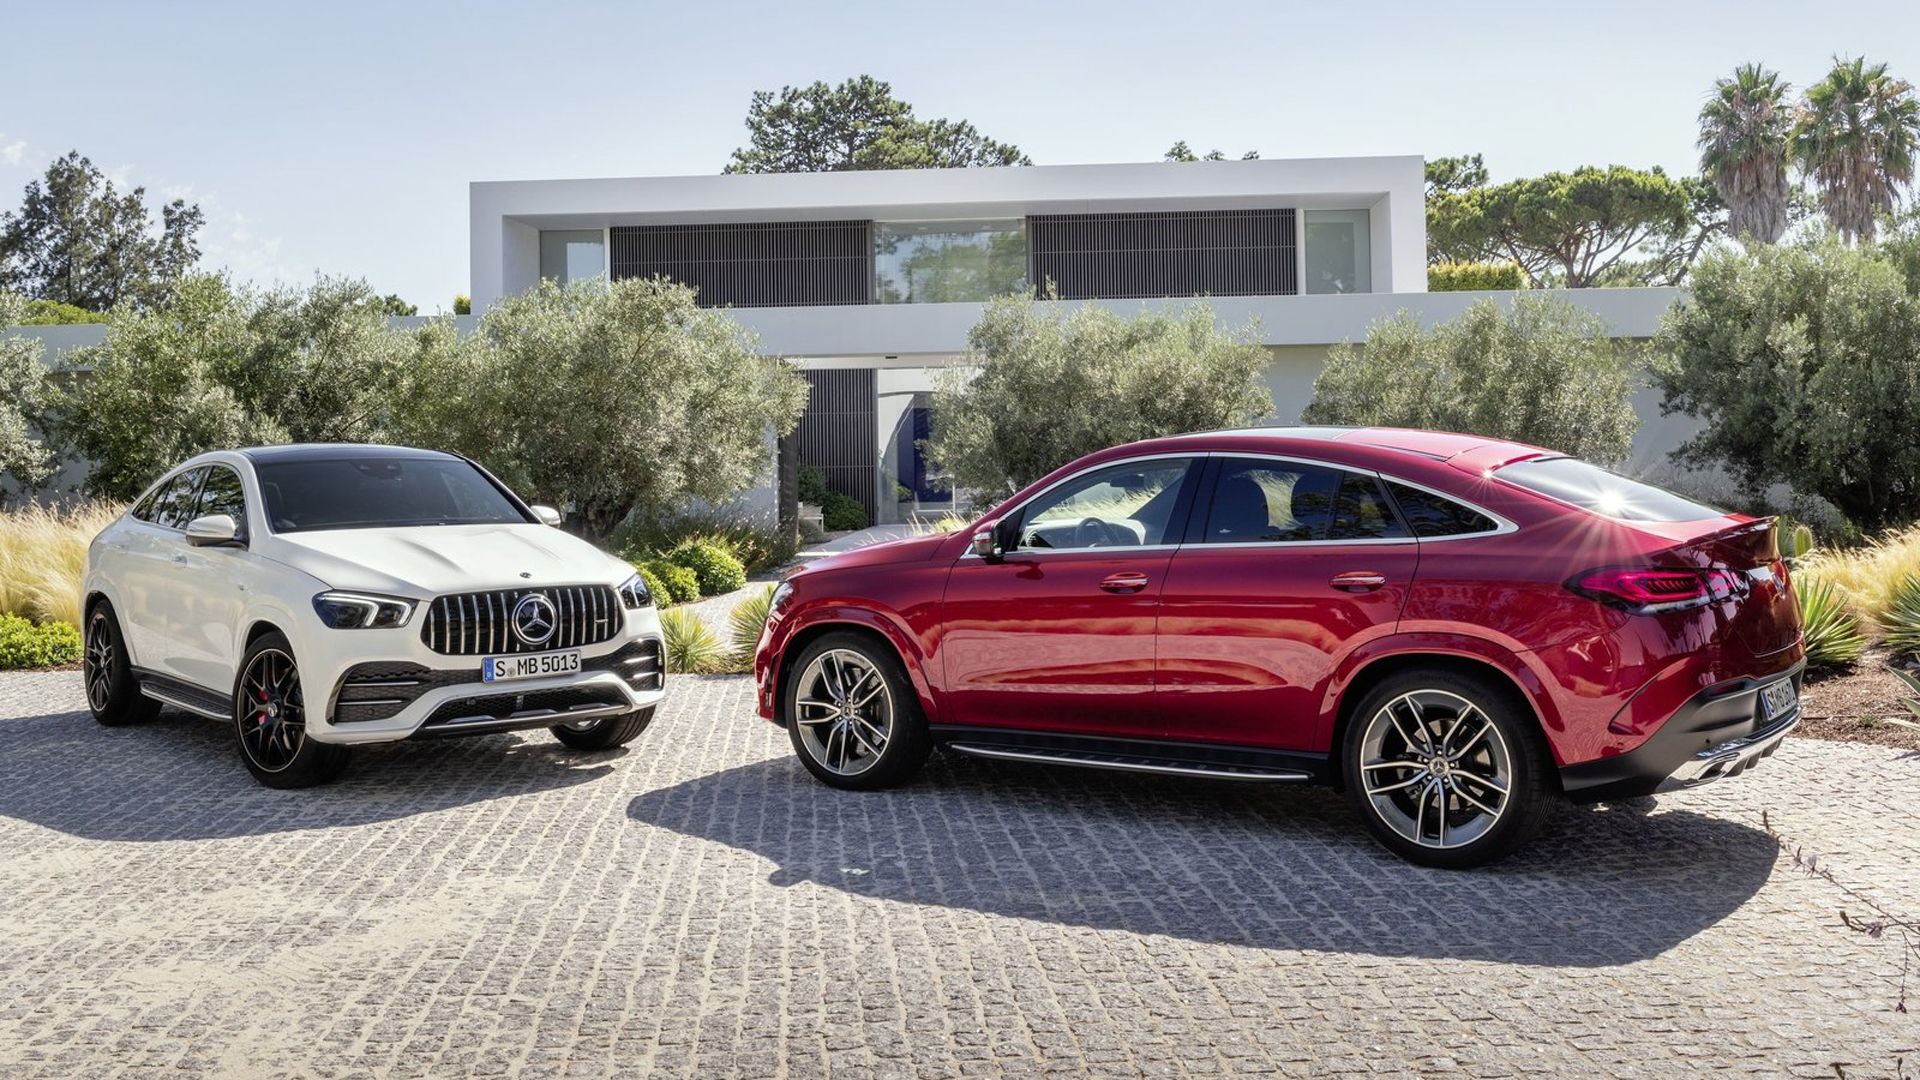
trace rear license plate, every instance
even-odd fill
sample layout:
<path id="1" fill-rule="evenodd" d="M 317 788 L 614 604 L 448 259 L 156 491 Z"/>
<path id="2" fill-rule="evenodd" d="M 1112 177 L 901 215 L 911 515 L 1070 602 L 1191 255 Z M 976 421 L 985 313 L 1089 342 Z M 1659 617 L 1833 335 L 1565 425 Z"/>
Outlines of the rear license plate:
<path id="1" fill-rule="evenodd" d="M 1761 688 L 1761 698 L 1765 719 L 1770 720 L 1778 719 L 1792 711 L 1797 706 L 1797 692 L 1792 679 L 1784 679 Z"/>
<path id="2" fill-rule="evenodd" d="M 577 673 L 581 668 L 580 652 L 571 651 L 513 656 L 483 658 L 482 673 L 483 681 L 492 682 L 548 677 Z"/>

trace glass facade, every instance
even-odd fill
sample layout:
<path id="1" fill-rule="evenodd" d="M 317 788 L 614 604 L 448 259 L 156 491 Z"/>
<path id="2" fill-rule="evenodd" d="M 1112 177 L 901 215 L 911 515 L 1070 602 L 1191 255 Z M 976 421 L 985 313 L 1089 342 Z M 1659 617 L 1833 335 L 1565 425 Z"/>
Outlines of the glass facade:
<path id="1" fill-rule="evenodd" d="M 1369 211 L 1363 210 L 1316 211 L 1304 211 L 1305 267 L 1305 293 L 1311 294 L 1364 293 L 1371 292 Z"/>
<path id="2" fill-rule="evenodd" d="M 978 302 L 1026 289 L 1027 241 L 1023 220 L 1010 220 L 874 223 L 874 287 L 876 303 Z"/>
<path id="3" fill-rule="evenodd" d="M 564 284 L 571 281 L 606 276 L 605 235 L 602 230 L 550 230 L 540 232 L 540 276 Z"/>

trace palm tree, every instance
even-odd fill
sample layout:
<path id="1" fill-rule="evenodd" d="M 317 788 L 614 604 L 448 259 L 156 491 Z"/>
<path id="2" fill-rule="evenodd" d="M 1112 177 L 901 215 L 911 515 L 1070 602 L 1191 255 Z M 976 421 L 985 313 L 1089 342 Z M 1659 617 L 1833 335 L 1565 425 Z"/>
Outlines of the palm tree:
<path id="1" fill-rule="evenodd" d="M 1755 63 L 1738 66 L 1732 77 L 1716 80 L 1714 95 L 1699 112 L 1701 168 L 1728 207 L 1728 229 L 1733 236 L 1746 235 L 1767 243 L 1777 241 L 1788 225 L 1787 149 L 1793 119 L 1785 98 L 1791 87 L 1775 73 Z"/>
<path id="2" fill-rule="evenodd" d="M 1796 117 L 1790 140 L 1792 156 L 1817 188 L 1824 211 L 1845 238 L 1871 240 L 1876 234 L 1876 218 L 1892 210 L 1902 188 L 1913 179 L 1916 143 L 1920 141 L 1920 108 L 1907 81 L 1889 77 L 1884 64 L 1867 65 L 1863 58 L 1837 59 L 1834 69 L 1822 81 L 1810 87 Z"/>

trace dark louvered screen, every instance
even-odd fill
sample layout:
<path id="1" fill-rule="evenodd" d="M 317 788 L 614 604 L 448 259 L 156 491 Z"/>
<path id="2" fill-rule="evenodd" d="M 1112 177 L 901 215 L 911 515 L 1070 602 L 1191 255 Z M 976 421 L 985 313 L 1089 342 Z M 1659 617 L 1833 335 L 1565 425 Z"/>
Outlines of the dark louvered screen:
<path id="1" fill-rule="evenodd" d="M 875 518 L 878 457 L 876 375 L 872 369 L 824 369 L 803 372 L 811 388 L 810 400 L 794 436 L 799 463 L 823 470 L 830 488 L 860 501 L 871 523 Z"/>
<path id="2" fill-rule="evenodd" d="M 1051 280 L 1062 299 L 1131 298 L 1194 296 L 1289 295 L 1298 292 L 1296 218 L 1291 209 L 1032 216 L 1028 220 L 1029 280 L 1042 289 Z"/>
<path id="3" fill-rule="evenodd" d="M 752 307 L 865 304 L 871 302 L 873 258 L 870 221 L 827 221 L 612 227 L 610 231 L 610 271 L 613 278 L 664 276 L 698 289 L 698 305 Z"/>

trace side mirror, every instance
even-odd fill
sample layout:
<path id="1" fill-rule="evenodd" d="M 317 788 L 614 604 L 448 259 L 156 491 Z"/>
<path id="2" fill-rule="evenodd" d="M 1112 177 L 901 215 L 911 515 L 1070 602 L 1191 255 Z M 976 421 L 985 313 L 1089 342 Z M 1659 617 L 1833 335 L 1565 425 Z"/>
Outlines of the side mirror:
<path id="1" fill-rule="evenodd" d="M 189 543 L 195 546 L 215 546 L 240 543 L 237 522 L 228 514 L 213 514 L 195 518 L 186 525 L 184 532 Z"/>
<path id="2" fill-rule="evenodd" d="M 970 548 L 971 553 L 984 559 L 997 559 L 1000 551 L 996 536 L 996 529 L 991 525 L 977 530 L 972 537 Z"/>
<path id="3" fill-rule="evenodd" d="M 535 504 L 530 507 L 539 521 L 548 526 L 559 526 L 563 521 L 562 513 L 553 507 L 541 504 Z"/>

